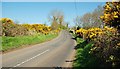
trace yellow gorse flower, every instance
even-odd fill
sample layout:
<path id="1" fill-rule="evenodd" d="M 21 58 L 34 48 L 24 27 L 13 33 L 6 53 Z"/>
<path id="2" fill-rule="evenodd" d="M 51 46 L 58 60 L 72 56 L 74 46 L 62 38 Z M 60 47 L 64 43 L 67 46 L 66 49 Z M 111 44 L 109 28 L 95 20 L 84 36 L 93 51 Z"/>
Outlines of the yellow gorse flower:
<path id="1" fill-rule="evenodd" d="M 78 30 L 76 30 L 76 33 L 83 37 L 84 36 L 86 36 L 86 38 L 94 39 L 95 38 L 98 36 L 104 35 L 106 32 L 107 31 L 111 33 L 115 33 L 117 30 L 115 28 L 111 28 L 106 26 L 102 29 L 100 28 L 89 28 L 88 30 L 81 28 Z"/>

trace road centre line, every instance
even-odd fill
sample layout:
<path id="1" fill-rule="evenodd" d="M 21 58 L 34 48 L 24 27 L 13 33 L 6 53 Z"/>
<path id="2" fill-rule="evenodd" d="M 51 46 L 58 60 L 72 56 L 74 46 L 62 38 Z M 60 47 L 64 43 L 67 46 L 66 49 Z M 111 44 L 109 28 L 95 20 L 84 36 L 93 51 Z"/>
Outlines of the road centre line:
<path id="1" fill-rule="evenodd" d="M 33 59 L 49 51 L 49 49 L 46 50 L 39 54 L 35 56 L 24 61 L 12 67 L 17 67 Z"/>

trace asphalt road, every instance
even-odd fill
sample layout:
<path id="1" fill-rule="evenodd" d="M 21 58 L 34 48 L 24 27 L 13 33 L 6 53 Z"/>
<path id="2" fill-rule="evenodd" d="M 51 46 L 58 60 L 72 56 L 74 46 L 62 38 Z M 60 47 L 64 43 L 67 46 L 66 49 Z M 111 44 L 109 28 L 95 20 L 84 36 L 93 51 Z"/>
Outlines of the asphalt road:
<path id="1" fill-rule="evenodd" d="M 58 37 L 50 41 L 45 42 L 40 44 L 38 44 L 28 47 L 22 49 L 18 49 L 18 50 L 6 53 L 2 55 L 2 66 L 5 67 L 58 67 L 56 66 L 62 67 L 66 65 L 63 65 L 67 62 L 65 62 L 73 51 L 74 50 L 75 42 L 72 38 L 71 34 L 68 33 L 70 32 L 68 32 L 64 30 L 65 31 L 61 31 Z"/>

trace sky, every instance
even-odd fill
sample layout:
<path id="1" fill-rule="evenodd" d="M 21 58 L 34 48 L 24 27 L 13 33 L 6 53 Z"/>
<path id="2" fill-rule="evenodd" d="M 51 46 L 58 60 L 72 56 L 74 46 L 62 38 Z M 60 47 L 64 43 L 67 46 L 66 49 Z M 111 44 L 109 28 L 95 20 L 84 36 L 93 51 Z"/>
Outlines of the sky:
<path id="1" fill-rule="evenodd" d="M 88 12 L 90 12 L 94 10 L 96 8 L 97 8 L 98 5 L 103 5 L 106 3 L 104 2 L 76 2 L 76 8 L 75 7 L 75 2 L 2 2 L 2 15 L 3 19 L 5 17 L 10 18 L 14 21 L 16 21 L 22 24 L 23 23 L 31 23 L 29 24 L 38 23 L 47 23 L 45 24 L 50 25 L 50 22 L 48 21 L 48 17 L 51 11 L 55 10 L 57 10 L 55 9 L 60 10 L 64 12 L 65 20 L 64 18 L 65 22 L 69 22 L 70 26 L 71 26 L 75 25 L 73 19 L 78 15 L 82 16 L 84 14 Z M 77 11 L 76 9 L 77 8 Z"/>
<path id="2" fill-rule="evenodd" d="M 2 0 L 0 1 L 7 2 L 75 2 L 73 1 L 82 2 L 101 2 L 112 1 L 114 0 Z M 115 0 L 113 1 L 117 1 L 119 0 Z"/>

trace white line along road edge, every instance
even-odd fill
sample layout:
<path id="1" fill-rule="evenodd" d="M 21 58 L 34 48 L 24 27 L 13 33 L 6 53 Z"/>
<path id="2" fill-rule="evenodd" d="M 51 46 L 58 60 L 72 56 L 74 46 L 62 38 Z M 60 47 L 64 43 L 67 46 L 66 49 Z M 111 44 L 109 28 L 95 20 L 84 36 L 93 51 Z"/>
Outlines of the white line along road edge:
<path id="1" fill-rule="evenodd" d="M 49 51 L 49 49 L 46 50 L 39 54 L 35 56 L 24 61 L 12 67 L 17 67 L 33 59 Z"/>

